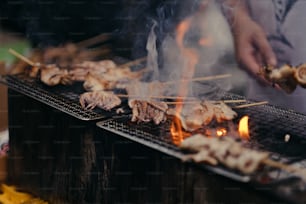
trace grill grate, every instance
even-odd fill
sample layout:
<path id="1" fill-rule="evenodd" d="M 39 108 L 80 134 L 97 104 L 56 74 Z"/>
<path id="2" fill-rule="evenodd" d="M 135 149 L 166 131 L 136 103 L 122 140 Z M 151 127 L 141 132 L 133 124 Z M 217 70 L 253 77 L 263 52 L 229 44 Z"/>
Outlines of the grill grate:
<path id="1" fill-rule="evenodd" d="M 48 87 L 35 79 L 27 77 L 23 75 L 6 75 L 3 81 L 8 87 L 14 90 L 30 97 L 43 103 L 59 110 L 79 119 L 84 120 L 96 120 L 108 117 L 115 113 L 103 111 L 98 109 L 92 110 L 83 110 L 79 103 L 79 95 L 84 92 L 83 88 L 81 83 L 76 83 L 70 86 L 66 86 Z"/>
<path id="2" fill-rule="evenodd" d="M 306 121 L 306 116 L 290 110 L 286 110 L 270 105 L 264 105 L 262 106 L 246 108 L 237 110 L 239 117 L 234 120 L 234 124 L 238 124 L 239 119 L 245 115 L 250 116 L 250 125 L 251 139 L 248 144 L 253 148 L 263 150 L 270 152 L 273 159 L 288 163 L 294 163 L 296 162 L 300 164 L 305 163 L 304 159 L 306 155 L 305 149 L 306 129 L 305 125 Z M 145 123 L 138 124 L 130 122 L 131 115 L 127 116 L 120 116 L 105 120 L 97 123 L 98 126 L 104 129 L 157 150 L 169 155 L 182 159 L 185 154 L 175 146 L 171 138 L 170 129 L 171 120 L 165 123 L 157 126 L 152 123 Z M 292 175 L 282 171 L 266 167 L 262 172 L 257 172 L 256 175 L 247 176 L 243 175 L 238 172 L 230 170 L 221 166 L 215 167 L 200 165 L 209 170 L 242 182 L 254 181 L 258 183 L 264 178 L 269 177 L 269 183 L 273 183 L 280 180 L 292 177 Z M 233 100 L 244 99 L 244 97 L 226 92 L 219 91 L 219 98 L 225 100 Z M 284 137 L 287 133 L 291 135 L 289 142 L 284 142 Z M 254 101 L 249 101 L 246 103 L 251 103 Z"/>

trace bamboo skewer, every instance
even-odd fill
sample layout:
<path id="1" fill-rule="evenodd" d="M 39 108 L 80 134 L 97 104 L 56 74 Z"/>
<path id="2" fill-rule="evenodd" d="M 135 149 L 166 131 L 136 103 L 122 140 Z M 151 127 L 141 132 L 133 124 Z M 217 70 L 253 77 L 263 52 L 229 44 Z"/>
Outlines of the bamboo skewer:
<path id="1" fill-rule="evenodd" d="M 180 101 L 166 102 L 166 103 L 171 105 L 172 104 L 192 104 L 200 102 L 195 100 L 193 101 Z M 231 103 L 242 103 L 247 101 L 245 100 L 217 100 L 214 102 L 218 102 Z"/>
<path id="2" fill-rule="evenodd" d="M 205 77 L 201 77 L 193 78 L 185 80 L 172 81 L 164 82 L 162 83 L 165 84 L 174 84 L 180 82 L 190 82 L 203 81 L 207 81 L 219 79 L 231 77 L 233 75 L 229 74 L 224 74 L 222 75 L 217 75 Z"/>
<path id="3" fill-rule="evenodd" d="M 242 103 L 247 101 L 244 99 L 240 99 L 242 100 L 220 100 L 221 102 L 228 103 Z"/>
<path id="4" fill-rule="evenodd" d="M 301 177 L 304 180 L 306 180 L 306 173 L 305 169 L 303 169 L 290 165 L 285 164 L 274 160 L 268 159 L 266 159 L 262 161 L 262 163 L 268 166 L 276 168 L 283 170 L 284 170 L 289 173 L 292 173 L 296 175 Z"/>
<path id="5" fill-rule="evenodd" d="M 145 57 L 140 58 L 126 63 L 122 64 L 118 66 L 119 68 L 124 67 L 129 67 L 137 65 L 141 63 L 142 62 L 146 61 L 147 59 L 146 55 Z"/>
<path id="6" fill-rule="evenodd" d="M 250 107 L 263 105 L 268 104 L 268 101 L 263 101 L 261 102 L 252 103 L 248 104 L 245 104 L 233 107 L 233 108 L 237 109 Z"/>
<path id="7" fill-rule="evenodd" d="M 25 62 L 31 66 L 35 66 L 35 63 L 26 57 L 20 54 L 14 50 L 10 48 L 9 47 L 9 52 L 15 56 L 16 57 Z"/>
<path id="8" fill-rule="evenodd" d="M 120 94 L 116 94 L 116 96 L 121 97 L 130 98 L 128 97 L 144 98 L 149 98 L 164 99 L 194 99 L 192 100 L 196 99 L 193 97 L 189 97 L 173 96 L 144 96 L 136 95 Z"/>
<path id="9" fill-rule="evenodd" d="M 109 33 L 103 33 L 101 34 L 96 36 L 88 39 L 86 40 L 84 40 L 75 44 L 77 47 L 82 48 L 88 47 L 96 44 L 105 42 L 110 39 L 111 39 L 111 34 Z"/>

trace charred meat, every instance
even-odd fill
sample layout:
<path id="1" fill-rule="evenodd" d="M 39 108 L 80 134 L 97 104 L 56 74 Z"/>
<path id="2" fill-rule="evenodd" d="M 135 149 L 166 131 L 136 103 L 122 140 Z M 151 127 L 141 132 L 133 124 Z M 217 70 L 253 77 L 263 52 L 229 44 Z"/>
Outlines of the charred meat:
<path id="1" fill-rule="evenodd" d="M 87 109 L 91 110 L 97 107 L 104 110 L 110 110 L 115 107 L 120 105 L 121 103 L 121 99 L 112 92 L 100 91 L 95 91 L 93 92 L 88 92 L 81 94 L 80 99 L 80 103 L 83 109 Z"/>
<path id="2" fill-rule="evenodd" d="M 166 116 L 166 112 L 168 108 L 168 105 L 164 102 L 159 101 L 147 100 L 130 99 L 128 103 L 129 106 L 132 110 L 132 117 L 131 121 L 134 122 L 150 122 L 152 121 L 157 125 L 161 123 L 166 121 L 167 117 Z"/>

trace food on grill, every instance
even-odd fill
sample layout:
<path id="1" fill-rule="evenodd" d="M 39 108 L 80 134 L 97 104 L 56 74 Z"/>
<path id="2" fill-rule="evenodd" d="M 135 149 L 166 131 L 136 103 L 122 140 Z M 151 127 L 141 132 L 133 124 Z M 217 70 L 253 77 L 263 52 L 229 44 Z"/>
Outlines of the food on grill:
<path id="1" fill-rule="evenodd" d="M 134 122 L 150 122 L 152 121 L 157 125 L 161 123 L 166 121 L 167 118 L 166 113 L 168 106 L 165 102 L 160 101 L 148 100 L 130 99 L 128 103 L 129 106 L 132 110 L 132 117 L 131 121 Z"/>
<path id="2" fill-rule="evenodd" d="M 89 109 L 91 110 L 95 108 L 96 107 L 100 108 L 104 110 L 110 110 L 115 107 L 121 104 L 121 99 L 112 92 L 100 91 L 95 91 L 93 92 L 86 92 L 80 95 L 80 99 L 79 100 L 81 105 L 83 109 Z"/>
<path id="3" fill-rule="evenodd" d="M 85 77 L 85 80 L 83 84 L 84 89 L 87 91 L 99 91 L 108 90 L 112 89 L 116 87 L 117 81 L 112 81 L 106 80 L 102 77 L 99 77 L 90 73 Z"/>
<path id="4" fill-rule="evenodd" d="M 264 160 L 268 159 L 269 154 L 265 152 L 261 152 L 244 147 L 243 147 L 241 143 L 229 137 L 215 137 L 209 138 L 201 134 L 197 134 L 186 139 L 181 143 L 180 147 L 181 149 L 191 151 L 192 153 L 186 156 L 183 160 L 191 160 L 198 163 L 201 162 L 206 162 L 212 165 L 216 165 L 220 163 L 230 168 L 235 169 L 247 174 L 252 173 L 257 170 L 260 165 Z"/>
<path id="5" fill-rule="evenodd" d="M 298 66 L 294 74 L 294 76 L 297 81 L 301 87 L 306 88 L 306 64 L 301 64 L 303 65 Z"/>
<path id="6" fill-rule="evenodd" d="M 80 63 L 74 64 L 72 65 L 70 71 L 69 69 L 69 74 L 70 74 L 72 79 L 76 81 L 82 81 L 86 80 L 86 76 L 89 74 L 95 75 L 99 76 L 105 73 L 110 69 L 113 69 L 117 67 L 117 65 L 111 60 L 102 60 L 100 61 L 84 61 Z"/>
<path id="7" fill-rule="evenodd" d="M 72 79 L 79 81 L 84 81 L 83 87 L 88 91 L 109 90 L 111 89 L 124 87 L 126 86 L 122 86 L 122 83 L 125 84 L 131 80 L 138 80 L 142 75 L 143 71 L 134 72 L 128 67 L 119 67 L 111 60 L 102 60 L 96 62 L 90 61 L 86 61 L 82 63 L 73 65 L 73 69 L 69 71 Z"/>
<path id="8" fill-rule="evenodd" d="M 237 116 L 237 113 L 234 111 L 222 101 L 200 101 L 197 103 L 189 104 L 185 104 L 179 114 L 176 109 L 170 109 L 166 112 L 170 115 L 173 115 L 179 118 L 184 129 L 184 130 L 189 131 L 191 132 L 201 128 L 209 124 L 214 120 L 219 123 L 226 121 L 229 121 L 233 119 Z"/>
<path id="9" fill-rule="evenodd" d="M 79 63 L 88 60 L 93 60 L 98 56 L 109 51 L 107 47 L 94 50 L 83 48 L 78 47 L 76 44 L 72 43 L 67 43 L 62 46 L 56 47 L 51 47 L 47 48 L 42 51 L 43 60 L 42 62 L 46 64 L 56 64 L 60 66 L 61 67 L 67 68 L 71 67 L 71 64 Z"/>
<path id="10" fill-rule="evenodd" d="M 32 78 L 34 78 L 38 77 L 40 73 L 41 65 L 40 63 L 35 63 L 35 65 L 30 67 L 25 70 L 26 75 L 27 75 Z"/>
<path id="11" fill-rule="evenodd" d="M 50 86 L 54 86 L 60 84 L 66 85 L 71 83 L 72 82 L 67 70 L 58 68 L 56 65 L 50 64 L 51 65 L 42 66 L 40 69 L 40 80 L 45 84 Z"/>

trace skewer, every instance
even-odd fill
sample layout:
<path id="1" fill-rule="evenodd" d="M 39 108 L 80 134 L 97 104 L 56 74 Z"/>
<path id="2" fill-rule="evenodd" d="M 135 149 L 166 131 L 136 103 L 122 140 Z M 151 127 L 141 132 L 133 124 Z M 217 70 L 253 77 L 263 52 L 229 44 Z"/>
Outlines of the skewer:
<path id="1" fill-rule="evenodd" d="M 290 165 L 285 164 L 274 160 L 268 159 L 266 159 L 262 161 L 262 163 L 268 166 L 276 168 L 283 170 L 284 170 L 289 173 L 292 173 L 299 176 L 305 180 L 306 178 L 306 171 L 300 168 Z"/>
<path id="2" fill-rule="evenodd" d="M 242 100 L 220 100 L 221 102 L 228 103 L 242 103 L 247 101 L 244 99 L 240 99 Z"/>
<path id="3" fill-rule="evenodd" d="M 88 47 L 92 45 L 94 45 L 98 43 L 102 43 L 107 41 L 107 40 L 111 39 L 111 34 L 109 33 L 103 33 L 101 34 L 96 36 L 88 39 L 86 40 L 81 41 L 75 44 L 77 47 L 82 48 Z"/>
<path id="4" fill-rule="evenodd" d="M 14 50 L 10 48 L 9 47 L 9 52 L 15 56 L 16 57 L 25 62 L 31 66 L 35 66 L 35 63 L 26 57 L 20 54 Z"/>
<path id="5" fill-rule="evenodd" d="M 107 54 L 111 53 L 112 50 L 110 49 L 112 48 L 106 47 L 102 49 L 93 50 L 89 50 L 88 52 L 91 57 L 104 56 Z"/>
<path id="6" fill-rule="evenodd" d="M 170 105 L 173 104 L 190 104 L 197 103 L 200 101 L 176 101 L 172 102 L 165 102 Z M 214 101 L 217 102 L 232 103 L 239 103 L 246 102 L 246 100 L 220 100 L 218 101 Z"/>
<path id="7" fill-rule="evenodd" d="M 263 105 L 268 104 L 268 101 L 262 101 L 264 102 L 259 102 L 247 104 L 245 104 L 233 107 L 233 108 L 237 109 L 250 107 Z"/>
<path id="8" fill-rule="evenodd" d="M 205 77 L 201 77 L 195 78 L 184 80 L 173 81 L 163 82 L 163 84 L 174 84 L 180 82 L 189 82 L 202 81 L 206 81 L 219 79 L 231 77 L 233 75 L 229 74 L 225 74 L 221 75 L 217 75 Z"/>
<path id="9" fill-rule="evenodd" d="M 140 64 L 142 62 L 147 60 L 147 57 L 146 56 L 126 63 L 125 63 L 118 66 L 119 68 L 124 67 L 129 67 Z"/>
<path id="10" fill-rule="evenodd" d="M 173 96 L 144 96 L 136 95 L 120 94 L 115 94 L 119 97 L 123 97 L 125 98 L 134 97 L 147 99 L 148 98 L 165 99 L 196 99 L 193 97 L 189 97 Z"/>

